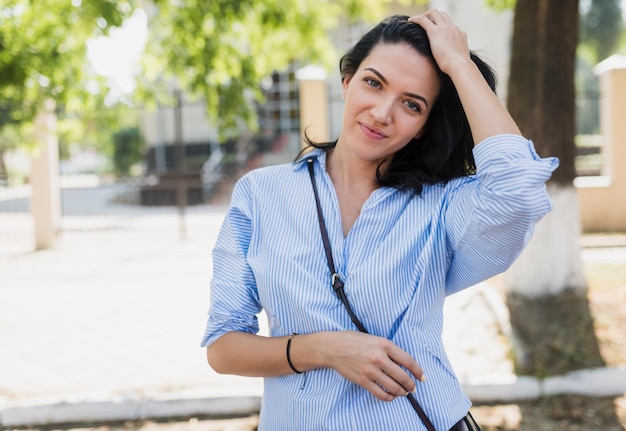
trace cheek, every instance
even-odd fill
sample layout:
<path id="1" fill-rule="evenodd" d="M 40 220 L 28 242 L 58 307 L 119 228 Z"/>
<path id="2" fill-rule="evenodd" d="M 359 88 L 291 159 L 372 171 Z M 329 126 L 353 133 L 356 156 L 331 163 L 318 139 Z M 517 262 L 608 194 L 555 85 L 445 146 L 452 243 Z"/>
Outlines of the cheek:
<path id="1" fill-rule="evenodd" d="M 406 124 L 406 130 L 408 130 L 407 135 L 409 139 L 418 138 L 423 134 L 427 118 L 420 118 L 417 122 L 414 118 L 409 124 Z"/>
<path id="2" fill-rule="evenodd" d="M 423 134 L 425 130 L 426 123 L 425 121 L 421 123 L 417 131 L 418 132 L 413 135 L 413 137 L 416 139 L 420 138 Z"/>

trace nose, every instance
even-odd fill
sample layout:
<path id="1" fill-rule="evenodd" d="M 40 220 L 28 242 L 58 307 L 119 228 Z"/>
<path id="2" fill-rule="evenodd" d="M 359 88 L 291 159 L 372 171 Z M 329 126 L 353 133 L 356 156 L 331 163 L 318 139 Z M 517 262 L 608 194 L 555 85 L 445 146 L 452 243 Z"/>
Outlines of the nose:
<path id="1" fill-rule="evenodd" d="M 370 113 L 377 123 L 383 124 L 387 124 L 391 123 L 392 119 L 392 114 L 393 104 L 391 100 L 386 98 L 383 98 L 371 107 Z"/>

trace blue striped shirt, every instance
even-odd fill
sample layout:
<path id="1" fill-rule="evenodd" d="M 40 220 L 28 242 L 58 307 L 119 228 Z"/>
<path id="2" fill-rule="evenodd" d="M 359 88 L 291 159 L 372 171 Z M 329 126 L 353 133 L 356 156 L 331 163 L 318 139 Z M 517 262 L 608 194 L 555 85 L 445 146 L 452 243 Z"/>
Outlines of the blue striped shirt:
<path id="1" fill-rule="evenodd" d="M 500 135 L 488 139 L 473 149 L 478 173 L 442 184 L 427 185 L 419 196 L 385 187 L 375 190 L 361 208 L 361 212 L 346 238 L 343 234 L 338 199 L 325 165 L 326 155 L 318 150 L 312 151 L 316 180 L 337 271 L 345 283 L 345 291 L 355 312 L 372 334 L 390 339 L 414 357 L 429 377 L 425 383 L 418 382 L 416 397 L 438 430 L 447 430 L 468 412 L 471 404 L 457 380 L 442 345 L 443 303 L 446 296 L 475 284 L 507 269 L 529 240 L 535 223 L 552 208 L 544 185 L 559 162 L 555 158 L 539 159 L 530 141 L 514 135 Z M 257 314 L 263 309 L 267 313 L 271 336 L 356 329 L 332 289 L 317 219 L 314 197 L 305 161 L 256 169 L 239 180 L 213 252 L 214 269 L 208 322 L 202 345 L 207 346 L 228 331 L 258 332 Z M 259 430 L 343 430 L 423 430 L 423 425 L 405 397 L 384 403 L 331 369 L 324 368 L 296 374 L 265 378 Z"/>

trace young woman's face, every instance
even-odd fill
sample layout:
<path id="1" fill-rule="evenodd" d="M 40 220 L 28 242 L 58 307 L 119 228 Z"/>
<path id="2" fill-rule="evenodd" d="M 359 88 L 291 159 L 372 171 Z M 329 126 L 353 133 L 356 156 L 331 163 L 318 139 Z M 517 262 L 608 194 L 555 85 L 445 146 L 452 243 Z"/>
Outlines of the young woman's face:
<path id="1" fill-rule="evenodd" d="M 381 161 L 404 147 L 411 139 L 420 135 L 439 92 L 439 79 L 433 65 L 426 57 L 404 44 L 378 44 L 362 62 L 354 75 L 345 79 L 343 85 L 343 97 L 345 101 L 343 116 L 343 125 L 337 147 L 350 152 L 360 159 L 371 161 Z"/>

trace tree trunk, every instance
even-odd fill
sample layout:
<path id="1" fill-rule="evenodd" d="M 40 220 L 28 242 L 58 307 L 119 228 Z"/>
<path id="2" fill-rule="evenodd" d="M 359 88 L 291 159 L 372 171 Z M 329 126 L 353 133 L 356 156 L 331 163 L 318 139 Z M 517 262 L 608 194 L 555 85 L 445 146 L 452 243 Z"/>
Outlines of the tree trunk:
<path id="1" fill-rule="evenodd" d="M 575 88 L 574 81 L 575 57 L 578 38 L 578 0 L 518 0 L 516 4 L 508 97 L 508 108 L 525 135 L 534 140 L 538 152 L 543 156 L 557 156 L 560 160 L 560 165 L 552 179 L 553 183 L 570 187 L 576 175 L 574 163 L 575 149 L 574 141 L 575 133 Z"/>
<path id="2" fill-rule="evenodd" d="M 525 353 L 517 358 L 518 372 L 541 376 L 558 374 L 577 369 L 604 365 L 597 343 L 587 297 L 587 289 L 580 256 L 580 220 L 577 196 L 573 183 L 576 174 L 574 162 L 575 152 L 575 97 L 574 74 L 579 21 L 578 0 L 517 0 L 515 12 L 508 100 L 508 108 L 526 137 L 532 139 L 540 156 L 557 156 L 561 161 L 548 186 L 554 210 L 537 225 L 534 237 L 527 248 L 508 272 L 507 299 L 513 328 Z"/>

